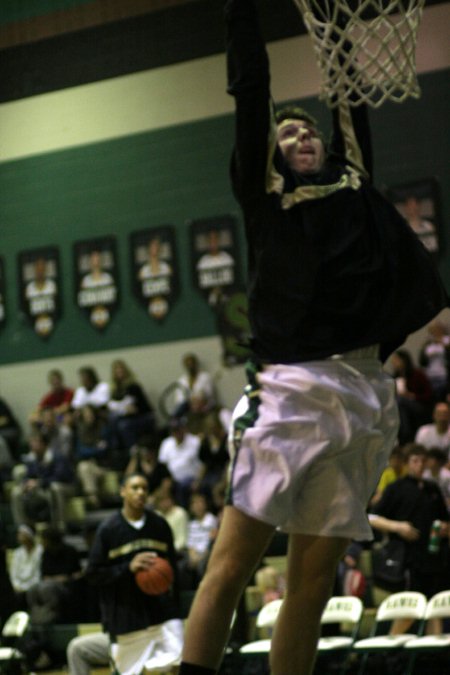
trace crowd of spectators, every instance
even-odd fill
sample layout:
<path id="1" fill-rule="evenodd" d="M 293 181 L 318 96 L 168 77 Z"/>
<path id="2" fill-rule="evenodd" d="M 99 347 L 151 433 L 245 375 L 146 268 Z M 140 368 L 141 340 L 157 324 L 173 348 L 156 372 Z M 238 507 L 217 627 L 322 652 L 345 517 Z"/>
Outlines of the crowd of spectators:
<path id="1" fill-rule="evenodd" d="M 228 459 L 227 438 L 230 413 L 219 405 L 212 377 L 201 368 L 195 354 L 188 354 L 181 360 L 184 370 L 175 388 L 175 402 L 168 420 L 158 419 L 143 386 L 123 359 L 112 362 L 110 383 L 101 381 L 93 366 L 79 368 L 79 386 L 74 389 L 66 386 L 62 373 L 53 369 L 48 375 L 49 389 L 29 416 L 30 427 L 23 444 L 20 426 L 6 403 L 0 400 L 0 480 L 10 486 L 2 501 L 9 501 L 18 537 L 10 569 L 16 607 L 26 608 L 42 622 L 60 620 L 66 602 L 82 573 L 74 554 L 64 548 L 68 525 L 65 517 L 67 500 L 75 495 L 82 498 L 88 513 L 115 506 L 104 499 L 103 482 L 111 470 L 120 478 L 138 473 L 145 475 L 149 484 L 148 507 L 162 514 L 172 529 L 182 589 L 195 590 L 202 576 L 219 526 L 226 495 Z M 449 533 L 450 491 L 450 443 L 449 336 L 440 324 L 433 323 L 417 365 L 405 349 L 393 353 L 389 365 L 395 381 L 400 414 L 399 443 L 392 454 L 369 506 L 369 518 L 377 540 L 385 536 L 403 541 L 406 548 L 406 582 L 412 590 L 422 590 L 428 595 L 450 579 Z M 342 562 L 334 589 L 344 593 L 346 573 L 357 566 L 360 551 L 373 545 L 352 543 Z M 271 569 L 259 571 L 264 598 L 278 597 L 283 591 L 283 579 Z M 441 544 L 438 555 L 428 553 L 430 528 L 439 519 Z M 365 584 L 354 589 L 354 593 L 365 593 Z"/>

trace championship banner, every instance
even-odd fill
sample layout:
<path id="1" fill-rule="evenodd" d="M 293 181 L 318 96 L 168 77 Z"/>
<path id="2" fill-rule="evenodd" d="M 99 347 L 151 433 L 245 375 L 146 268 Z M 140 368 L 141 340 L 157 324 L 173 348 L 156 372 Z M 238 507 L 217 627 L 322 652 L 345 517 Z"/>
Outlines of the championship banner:
<path id="1" fill-rule="evenodd" d="M 36 333 L 42 338 L 48 338 L 54 330 L 56 321 L 60 315 L 60 275 L 59 252 L 55 247 L 43 248 L 19 252 L 18 257 L 20 302 L 22 310 L 31 322 Z"/>
<path id="2" fill-rule="evenodd" d="M 112 237 L 103 238 L 78 242 L 74 244 L 74 256 L 75 286 L 76 292 L 75 299 L 78 306 L 88 317 L 93 327 L 99 330 L 104 330 L 109 323 L 114 312 L 118 308 L 119 292 L 116 247 L 116 239 Z"/>
<path id="3" fill-rule="evenodd" d="M 4 325 L 6 317 L 5 300 L 5 270 L 4 261 L 2 257 L 0 257 L 0 328 Z"/>
<path id="4" fill-rule="evenodd" d="M 155 228 L 148 228 L 131 234 L 130 239 L 132 283 L 134 294 L 147 311 L 150 317 L 157 321 L 164 320 L 178 296 L 179 292 L 179 276 L 176 251 L 175 232 L 173 226 L 163 226 Z"/>
<path id="5" fill-rule="evenodd" d="M 190 221 L 191 235 L 191 255 L 194 285 L 206 298 L 210 306 L 216 309 L 221 305 L 239 284 L 238 250 L 236 236 L 236 222 L 230 215 L 207 219 Z"/>

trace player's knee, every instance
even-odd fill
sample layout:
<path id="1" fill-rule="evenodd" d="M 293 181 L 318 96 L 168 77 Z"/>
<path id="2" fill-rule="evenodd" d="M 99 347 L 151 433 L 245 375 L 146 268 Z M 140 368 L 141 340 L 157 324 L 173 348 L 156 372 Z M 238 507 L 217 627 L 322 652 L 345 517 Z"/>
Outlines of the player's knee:
<path id="1" fill-rule="evenodd" d="M 245 585 L 251 572 L 246 566 L 244 561 L 231 557 L 224 556 L 224 557 L 214 559 L 208 567 L 203 581 L 208 584 L 218 593 L 232 593 L 237 589 L 239 589 Z"/>

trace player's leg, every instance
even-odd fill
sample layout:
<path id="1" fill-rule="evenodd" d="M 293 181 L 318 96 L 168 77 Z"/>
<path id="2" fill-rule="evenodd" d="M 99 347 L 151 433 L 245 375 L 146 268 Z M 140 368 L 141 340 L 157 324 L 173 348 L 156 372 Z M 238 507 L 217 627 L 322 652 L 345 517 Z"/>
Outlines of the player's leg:
<path id="1" fill-rule="evenodd" d="M 233 612 L 247 583 L 275 531 L 273 527 L 246 515 L 232 506 L 227 506 L 224 511 L 224 515 L 205 575 L 199 587 L 188 619 L 183 656 L 183 663 L 195 664 L 214 670 L 219 666 L 227 640 Z M 182 666 L 180 675 L 185 671 Z"/>
<path id="2" fill-rule="evenodd" d="M 89 675 L 93 667 L 100 665 L 109 665 L 109 659 L 110 641 L 107 634 L 99 632 L 82 636 L 72 639 L 67 648 L 67 659 L 70 675 Z"/>
<path id="3" fill-rule="evenodd" d="M 320 618 L 333 586 L 337 565 L 349 543 L 348 539 L 332 537 L 298 535 L 291 535 L 289 544 L 286 594 L 273 635 L 270 658 L 272 675 L 310 675 L 313 668 L 320 628 Z"/>

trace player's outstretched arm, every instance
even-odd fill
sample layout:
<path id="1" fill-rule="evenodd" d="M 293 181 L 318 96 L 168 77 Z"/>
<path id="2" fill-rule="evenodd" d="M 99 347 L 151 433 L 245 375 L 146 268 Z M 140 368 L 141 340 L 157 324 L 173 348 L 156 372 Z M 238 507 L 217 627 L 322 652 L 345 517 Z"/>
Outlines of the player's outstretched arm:
<path id="1" fill-rule="evenodd" d="M 261 34 L 255 0 L 226 0 L 225 5 L 225 14 L 228 91 L 235 99 L 236 108 L 235 123 L 235 149 L 233 161 L 233 186 L 239 199 L 248 199 L 264 190 L 268 140 L 270 125 L 270 115 L 269 64 L 264 42 Z"/>

